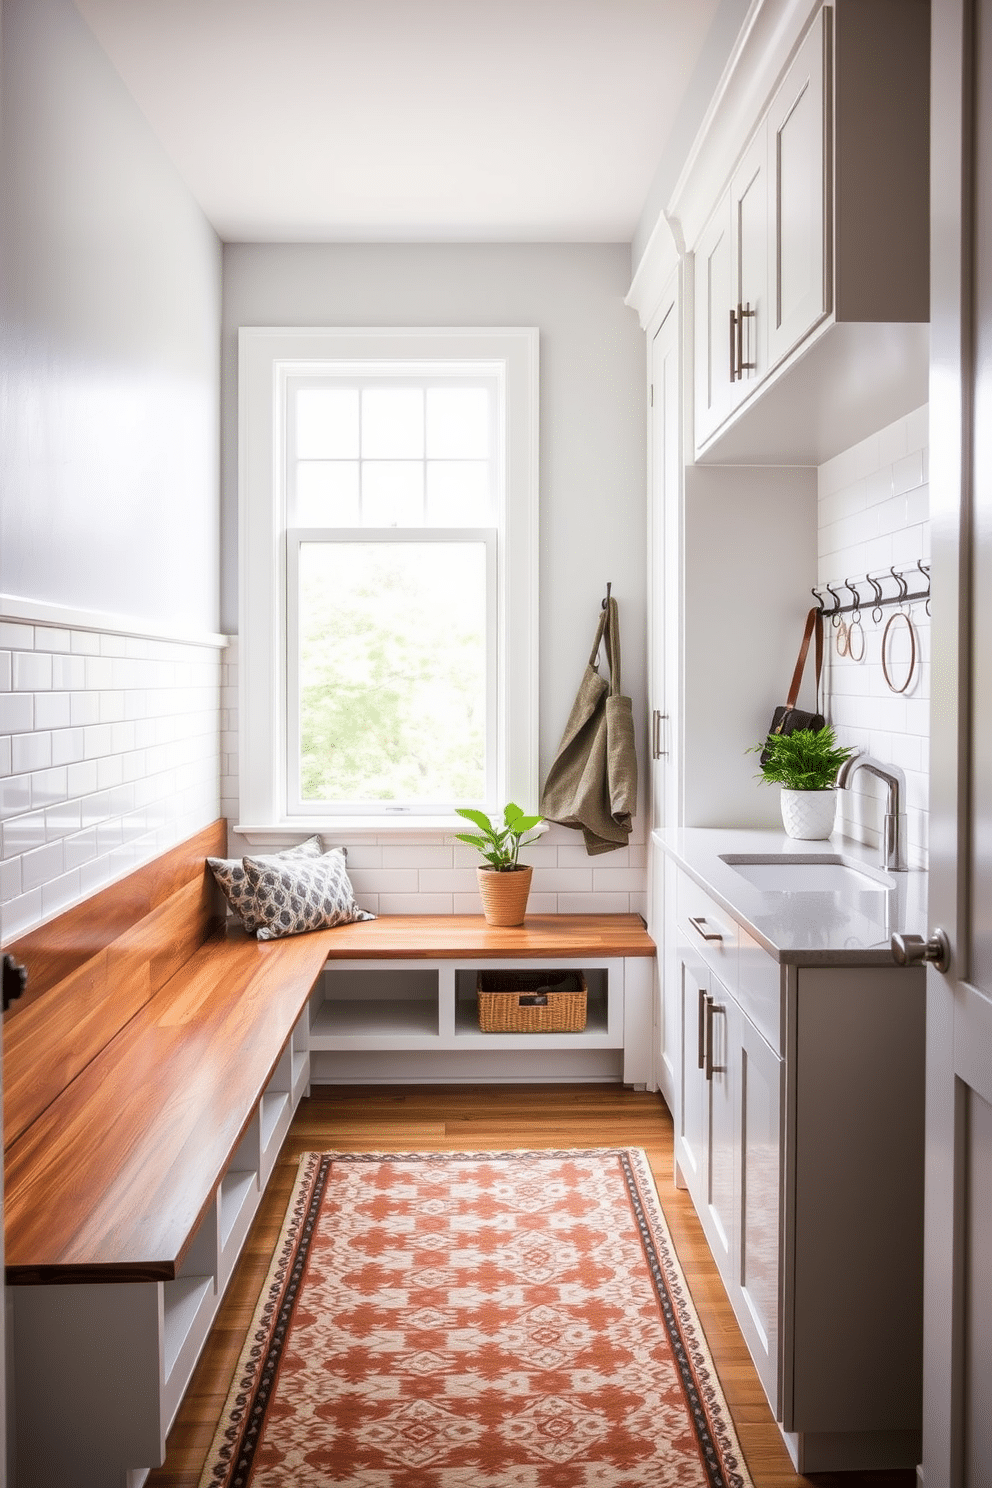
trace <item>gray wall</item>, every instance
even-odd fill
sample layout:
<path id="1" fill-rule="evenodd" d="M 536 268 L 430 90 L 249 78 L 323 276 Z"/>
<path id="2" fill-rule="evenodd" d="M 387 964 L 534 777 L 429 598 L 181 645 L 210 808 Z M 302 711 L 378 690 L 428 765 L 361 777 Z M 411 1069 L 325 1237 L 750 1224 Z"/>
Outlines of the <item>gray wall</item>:
<path id="1" fill-rule="evenodd" d="M 81 609 L 127 614 L 164 627 L 216 632 L 219 620 L 218 427 L 221 244 L 70 0 L 3 0 L 0 128 L 2 335 L 0 375 L 0 593 Z"/>
<path id="2" fill-rule="evenodd" d="M 226 245 L 224 251 L 222 617 L 225 631 L 237 629 L 237 329 L 244 325 L 402 325 L 445 326 L 532 325 L 540 329 L 541 381 L 540 734 L 542 779 L 553 755 L 591 645 L 600 601 L 610 580 L 620 604 L 624 644 L 624 690 L 632 694 L 639 725 L 643 719 L 645 678 L 645 343 L 634 313 L 622 304 L 629 282 L 629 248 L 625 245 L 564 246 Z"/>

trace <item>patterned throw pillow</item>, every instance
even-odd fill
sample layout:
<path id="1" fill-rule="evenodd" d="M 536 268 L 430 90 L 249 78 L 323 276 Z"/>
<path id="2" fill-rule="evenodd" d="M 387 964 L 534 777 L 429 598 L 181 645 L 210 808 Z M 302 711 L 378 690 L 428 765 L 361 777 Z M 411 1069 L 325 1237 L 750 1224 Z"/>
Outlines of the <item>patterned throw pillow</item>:
<path id="1" fill-rule="evenodd" d="M 246 931 L 254 935 L 264 922 L 257 912 L 255 892 L 248 880 L 241 859 L 228 860 L 219 858 L 208 858 L 207 862 L 231 909 Z M 279 860 L 296 857 L 318 858 L 323 851 L 320 836 L 315 835 L 297 845 L 259 861 Z"/>
<path id="2" fill-rule="evenodd" d="M 279 860 L 274 858 L 245 858 L 243 862 L 246 875 L 256 897 L 258 915 L 264 923 L 256 935 L 260 941 L 358 921 L 375 919 L 374 915 L 360 909 L 356 904 L 342 849 L 333 849 L 316 859 Z"/>

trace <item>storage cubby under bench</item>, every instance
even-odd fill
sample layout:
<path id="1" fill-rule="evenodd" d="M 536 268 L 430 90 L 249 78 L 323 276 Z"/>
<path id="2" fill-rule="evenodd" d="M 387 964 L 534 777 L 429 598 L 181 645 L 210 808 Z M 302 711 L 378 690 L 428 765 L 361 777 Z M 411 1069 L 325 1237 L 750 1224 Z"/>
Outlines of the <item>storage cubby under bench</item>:
<path id="1" fill-rule="evenodd" d="M 266 943 L 229 928 L 204 857 L 225 852 L 226 826 L 220 822 L 6 948 L 29 970 L 27 992 L 4 1019 L 5 1231 L 13 1461 L 19 1487 L 136 1488 L 164 1455 L 165 1441 L 298 1104 L 311 1082 L 441 1080 L 479 1081 L 610 1079 L 650 1085 L 652 942 L 637 915 L 535 916 L 516 929 L 492 929 L 479 917 L 389 917 Z M 576 1033 L 488 1035 L 478 1031 L 474 1007 L 476 972 L 485 968 L 572 968 L 583 972 L 589 991 L 587 1027 Z"/>

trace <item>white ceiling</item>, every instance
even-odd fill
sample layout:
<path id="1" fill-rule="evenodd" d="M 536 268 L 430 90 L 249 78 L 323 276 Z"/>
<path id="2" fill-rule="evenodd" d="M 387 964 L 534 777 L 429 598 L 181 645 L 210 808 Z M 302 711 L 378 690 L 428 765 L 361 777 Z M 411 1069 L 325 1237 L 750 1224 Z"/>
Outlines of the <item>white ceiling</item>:
<path id="1" fill-rule="evenodd" d="M 630 241 L 720 0 L 75 0 L 78 6 L 220 236 L 228 241 Z"/>

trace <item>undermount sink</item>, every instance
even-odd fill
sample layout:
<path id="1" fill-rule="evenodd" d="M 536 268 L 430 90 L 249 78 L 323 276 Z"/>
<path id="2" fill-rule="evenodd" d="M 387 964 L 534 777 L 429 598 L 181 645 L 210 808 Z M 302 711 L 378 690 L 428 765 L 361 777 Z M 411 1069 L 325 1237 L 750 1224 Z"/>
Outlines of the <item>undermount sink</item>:
<path id="1" fill-rule="evenodd" d="M 896 886 L 888 875 L 875 876 L 845 862 L 840 856 L 829 854 L 801 854 L 783 853 L 749 855 L 733 854 L 721 855 L 721 860 L 755 887 L 766 891 L 793 893 L 815 893 L 836 892 L 859 895 L 869 892 L 883 894 Z"/>

